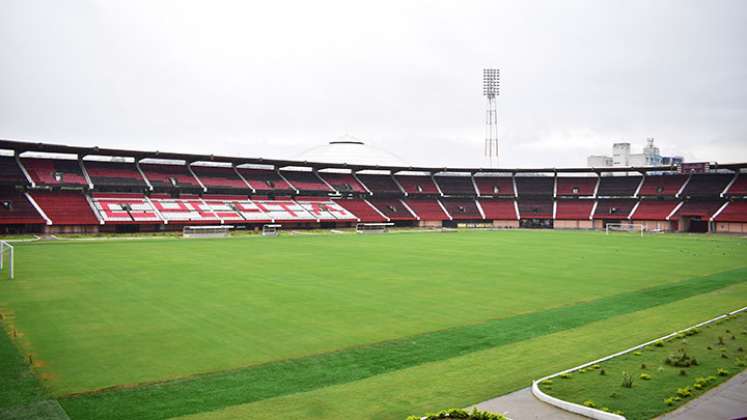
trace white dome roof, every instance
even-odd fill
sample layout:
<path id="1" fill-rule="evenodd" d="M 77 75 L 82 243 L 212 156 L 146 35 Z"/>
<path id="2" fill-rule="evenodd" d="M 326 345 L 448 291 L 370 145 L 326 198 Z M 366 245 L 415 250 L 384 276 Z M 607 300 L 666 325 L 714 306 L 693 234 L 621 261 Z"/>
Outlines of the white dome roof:
<path id="1" fill-rule="evenodd" d="M 332 141 L 325 145 L 314 147 L 302 153 L 297 159 L 311 162 L 357 164 L 364 165 L 399 166 L 406 166 L 400 158 L 388 152 L 369 146 L 358 140 L 345 138 L 336 141 Z"/>

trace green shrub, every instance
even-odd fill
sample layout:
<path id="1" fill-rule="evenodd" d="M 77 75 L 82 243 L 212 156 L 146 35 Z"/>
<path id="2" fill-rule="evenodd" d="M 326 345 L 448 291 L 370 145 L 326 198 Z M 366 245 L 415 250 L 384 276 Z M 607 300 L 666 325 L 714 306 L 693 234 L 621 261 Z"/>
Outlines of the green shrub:
<path id="1" fill-rule="evenodd" d="M 646 368 L 647 370 L 647 365 L 644 363 L 641 364 L 641 369 L 645 370 Z"/>
<path id="2" fill-rule="evenodd" d="M 641 356 L 642 354 L 642 352 L 640 351 L 637 351 L 633 352 L 633 355 L 636 356 Z"/>
<path id="3" fill-rule="evenodd" d="M 623 372 L 623 377 L 622 384 L 621 386 L 625 388 L 632 388 L 633 384 L 633 380 L 631 375 L 626 372 Z"/>
<path id="4" fill-rule="evenodd" d="M 590 408 L 595 408 L 598 406 L 591 400 L 587 400 L 583 402 L 583 405 Z"/>
<path id="5" fill-rule="evenodd" d="M 722 368 L 718 368 L 717 371 L 718 376 L 727 376 L 729 375 L 729 371 L 726 369 Z"/>
<path id="6" fill-rule="evenodd" d="M 687 376 L 687 371 L 683 369 L 681 369 L 679 373 L 681 377 L 682 376 Z"/>
<path id="7" fill-rule="evenodd" d="M 721 353 L 721 358 L 727 359 L 730 357 L 725 353 Z"/>
<path id="8" fill-rule="evenodd" d="M 747 362 L 744 361 L 746 360 L 741 359 L 737 359 L 736 361 L 736 365 L 739 367 L 745 367 L 747 366 Z"/>
<path id="9" fill-rule="evenodd" d="M 664 342 L 662 341 L 658 341 L 654 343 L 654 346 L 657 347 L 662 347 L 664 346 Z"/>
<path id="10" fill-rule="evenodd" d="M 643 380 L 650 380 L 652 378 L 651 375 L 650 375 L 646 373 L 641 373 L 639 377 Z"/>
<path id="11" fill-rule="evenodd" d="M 452 408 L 440 411 L 437 413 L 427 414 L 423 419 L 427 420 L 448 419 L 484 420 L 505 420 L 504 416 L 484 411 L 477 410 L 476 408 L 471 412 L 461 409 Z M 406 420 L 420 420 L 422 417 L 416 416 L 409 416 Z"/>
<path id="12" fill-rule="evenodd" d="M 681 398 L 687 398 L 691 396 L 692 396 L 692 392 L 689 387 L 685 386 L 687 387 L 679 388 L 677 390 L 677 396 Z"/>
<path id="13" fill-rule="evenodd" d="M 723 336 L 718 336 L 718 344 L 721 345 L 725 345 L 724 339 Z"/>
<path id="14" fill-rule="evenodd" d="M 540 384 L 543 386 L 551 386 L 553 383 L 554 382 L 550 379 L 547 379 Z"/>
<path id="15" fill-rule="evenodd" d="M 560 375 L 560 378 L 565 379 L 571 379 L 572 376 L 571 373 L 565 373 Z"/>
<path id="16" fill-rule="evenodd" d="M 601 368 L 603 369 L 600 369 L 599 374 L 603 376 L 607 375 L 606 374 L 606 373 L 605 369 Z"/>
<path id="17" fill-rule="evenodd" d="M 594 369 L 600 369 L 601 367 L 601 365 L 597 364 L 596 364 L 591 367 Z"/>
<path id="18" fill-rule="evenodd" d="M 671 354 L 664 360 L 665 364 L 676 367 L 687 367 L 699 365 L 695 358 L 688 355 L 684 348 L 675 353 Z"/>
<path id="19" fill-rule="evenodd" d="M 673 397 L 669 397 L 664 400 L 664 402 L 667 406 L 671 406 L 673 405 L 675 401 Z"/>

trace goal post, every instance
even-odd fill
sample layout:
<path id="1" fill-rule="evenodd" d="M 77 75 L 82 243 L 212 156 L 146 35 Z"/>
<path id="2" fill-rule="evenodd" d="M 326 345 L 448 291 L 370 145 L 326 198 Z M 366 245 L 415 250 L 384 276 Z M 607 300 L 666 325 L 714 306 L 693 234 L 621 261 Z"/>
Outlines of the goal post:
<path id="1" fill-rule="evenodd" d="M 643 236 L 646 229 L 643 224 L 629 223 L 607 223 L 605 227 L 606 234 L 608 235 L 612 232 L 623 232 L 640 234 L 640 236 Z"/>
<path id="2" fill-rule="evenodd" d="M 206 226 L 201 225 L 199 226 L 184 226 L 182 233 L 184 238 L 221 238 L 230 236 L 230 231 L 234 226 L 230 225 L 226 225 Z"/>
<path id="3" fill-rule="evenodd" d="M 373 233 L 384 233 L 388 232 L 388 228 L 394 226 L 394 223 L 357 223 L 356 226 L 356 233 L 362 234 Z"/>
<path id="4" fill-rule="evenodd" d="M 9 279 L 14 279 L 14 248 L 9 242 L 5 241 L 0 241 L 0 273 L 6 269 L 5 258 L 7 253 L 7 270 Z"/>
<path id="5" fill-rule="evenodd" d="M 262 236 L 273 237 L 277 237 L 280 233 L 280 228 L 283 226 L 280 224 L 266 224 L 262 226 Z"/>

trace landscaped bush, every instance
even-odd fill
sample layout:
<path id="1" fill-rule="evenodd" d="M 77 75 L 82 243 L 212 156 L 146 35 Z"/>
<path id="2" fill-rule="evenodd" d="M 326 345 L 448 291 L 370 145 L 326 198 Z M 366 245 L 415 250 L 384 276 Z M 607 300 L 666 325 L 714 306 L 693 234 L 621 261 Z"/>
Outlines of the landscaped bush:
<path id="1" fill-rule="evenodd" d="M 696 366 L 698 363 L 696 359 L 688 355 L 684 348 L 675 353 L 671 354 L 666 358 L 664 362 L 668 365 L 676 367 L 685 367 Z"/>
<path id="2" fill-rule="evenodd" d="M 626 372 L 623 372 L 623 376 L 622 387 L 627 388 L 632 388 L 633 384 L 633 380 L 631 375 Z"/>
<path id="3" fill-rule="evenodd" d="M 640 375 L 640 379 L 645 380 L 650 380 L 652 378 L 651 375 L 650 375 L 646 373 L 641 373 Z"/>
<path id="4" fill-rule="evenodd" d="M 469 412 L 463 409 L 452 408 L 450 409 L 443 410 L 437 413 L 429 414 L 423 417 L 413 416 L 409 416 L 406 420 L 426 420 L 449 419 L 483 420 L 507 420 L 504 416 L 490 412 L 477 410 L 476 408 Z"/>

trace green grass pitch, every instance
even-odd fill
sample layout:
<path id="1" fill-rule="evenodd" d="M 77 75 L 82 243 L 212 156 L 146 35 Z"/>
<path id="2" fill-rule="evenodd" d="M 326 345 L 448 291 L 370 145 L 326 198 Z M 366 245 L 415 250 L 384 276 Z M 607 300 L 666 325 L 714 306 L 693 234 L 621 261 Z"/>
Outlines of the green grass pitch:
<path id="1" fill-rule="evenodd" d="M 6 332 L 17 330 L 13 343 L 23 355 L 32 354 L 35 374 L 50 397 L 58 399 L 72 419 L 119 418 L 349 418 L 396 419 L 449 406 L 464 406 L 529 385 L 530 380 L 618 350 L 747 304 L 747 240 L 736 237 L 673 235 L 640 236 L 589 232 L 507 231 L 502 232 L 402 233 L 383 235 L 307 235 L 273 238 L 245 237 L 222 240 L 155 239 L 28 243 L 16 247 L 16 281 L 0 281 L 0 311 Z M 13 404 L 0 398 L 0 410 Z"/>

